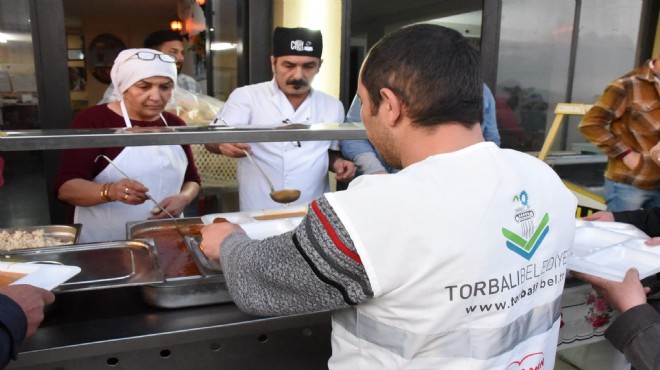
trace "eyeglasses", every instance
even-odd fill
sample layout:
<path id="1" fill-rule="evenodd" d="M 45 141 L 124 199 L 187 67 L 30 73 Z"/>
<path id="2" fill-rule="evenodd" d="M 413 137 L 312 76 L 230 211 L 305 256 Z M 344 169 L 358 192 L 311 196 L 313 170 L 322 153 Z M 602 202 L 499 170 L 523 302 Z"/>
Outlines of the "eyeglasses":
<path id="1" fill-rule="evenodd" d="M 161 61 L 165 62 L 170 63 L 176 63 L 176 57 L 172 55 L 168 54 L 164 54 L 148 52 L 138 52 L 131 57 L 136 57 L 141 60 L 149 61 L 154 60 L 157 56 Z"/>

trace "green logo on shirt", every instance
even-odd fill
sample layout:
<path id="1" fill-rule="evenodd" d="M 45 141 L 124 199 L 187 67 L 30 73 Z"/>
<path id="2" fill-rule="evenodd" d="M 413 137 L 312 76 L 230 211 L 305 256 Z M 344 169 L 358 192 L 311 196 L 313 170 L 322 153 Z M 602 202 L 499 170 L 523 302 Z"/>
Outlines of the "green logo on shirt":
<path id="1" fill-rule="evenodd" d="M 548 221 L 549 223 L 549 214 L 545 213 L 538 228 L 534 226 L 534 217 L 535 213 L 529 204 L 529 196 L 525 190 L 513 197 L 514 209 L 514 219 L 520 225 L 522 235 L 502 227 L 502 233 L 507 238 L 506 247 L 529 261 L 543 241 L 549 230 Z"/>

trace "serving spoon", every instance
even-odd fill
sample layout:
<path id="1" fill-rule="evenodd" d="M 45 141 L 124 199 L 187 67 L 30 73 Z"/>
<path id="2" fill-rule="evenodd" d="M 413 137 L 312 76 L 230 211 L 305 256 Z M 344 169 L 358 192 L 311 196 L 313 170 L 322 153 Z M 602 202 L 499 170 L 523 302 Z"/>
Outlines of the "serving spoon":
<path id="1" fill-rule="evenodd" d="M 301 193 L 299 190 L 291 189 L 286 189 L 275 191 L 273 183 L 271 181 L 253 157 L 246 149 L 242 149 L 243 153 L 246 155 L 259 171 L 269 185 L 271 191 L 270 196 L 273 201 L 280 203 L 289 203 L 299 199 Z"/>

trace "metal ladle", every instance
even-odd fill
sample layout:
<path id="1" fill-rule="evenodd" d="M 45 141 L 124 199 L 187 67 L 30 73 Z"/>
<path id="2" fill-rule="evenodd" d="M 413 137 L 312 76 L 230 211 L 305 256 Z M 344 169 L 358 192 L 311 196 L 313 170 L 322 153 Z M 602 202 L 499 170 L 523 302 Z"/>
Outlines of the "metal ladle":
<path id="1" fill-rule="evenodd" d="M 249 153 L 248 151 L 243 149 L 243 153 L 246 155 L 259 171 L 269 185 L 271 191 L 270 196 L 273 201 L 280 203 L 289 203 L 295 201 L 300 197 L 301 193 L 299 190 L 291 189 L 286 189 L 275 191 L 273 183 L 271 181 L 253 157 Z"/>

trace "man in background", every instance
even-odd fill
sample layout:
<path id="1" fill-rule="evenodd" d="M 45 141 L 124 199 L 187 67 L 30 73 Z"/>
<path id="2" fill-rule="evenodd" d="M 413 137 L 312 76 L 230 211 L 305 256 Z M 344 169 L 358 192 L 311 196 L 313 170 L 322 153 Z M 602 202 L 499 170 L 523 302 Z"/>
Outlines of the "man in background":
<path id="1" fill-rule="evenodd" d="M 154 49 L 166 54 L 170 54 L 176 57 L 176 63 L 178 74 L 177 76 L 176 87 L 199 94 L 203 94 L 203 90 L 200 84 L 192 77 L 181 72 L 182 66 L 184 59 L 184 39 L 182 35 L 176 31 L 166 30 L 160 30 L 152 33 L 145 38 L 143 45 L 144 48 Z M 116 91 L 112 83 L 106 90 L 101 101 L 97 104 L 102 104 L 121 100 L 121 96 Z"/>
<path id="2" fill-rule="evenodd" d="M 654 162 L 649 150 L 660 141 L 660 109 L 656 109 L 660 101 L 660 83 L 657 76 L 660 72 L 660 62 L 657 58 L 647 61 L 639 67 L 609 84 L 602 95 L 585 115 L 579 125 L 581 133 L 608 156 L 608 161 L 604 176 L 604 191 L 608 211 L 613 212 L 660 207 L 660 166 Z"/>
<path id="3" fill-rule="evenodd" d="M 273 52 L 271 56 L 271 65 L 274 77 L 272 81 L 240 87 L 233 91 L 211 125 L 226 125 L 234 127 L 265 127 L 270 128 L 292 124 L 310 125 L 344 121 L 344 108 L 339 100 L 310 86 L 320 70 L 323 45 L 321 31 L 304 28 L 287 28 L 277 27 L 273 35 Z M 282 142 L 205 144 L 206 149 L 214 153 L 240 159 L 237 170 L 240 210 L 245 211 L 281 206 L 270 198 L 270 188 L 256 166 L 247 159 L 243 151 L 250 151 L 274 185 L 276 190 L 293 189 L 302 191 L 300 198 L 290 204 L 306 204 L 329 190 L 328 170 L 335 172 L 339 181 L 350 180 L 355 174 L 354 165 L 340 156 L 338 141 L 290 141 Z"/>

